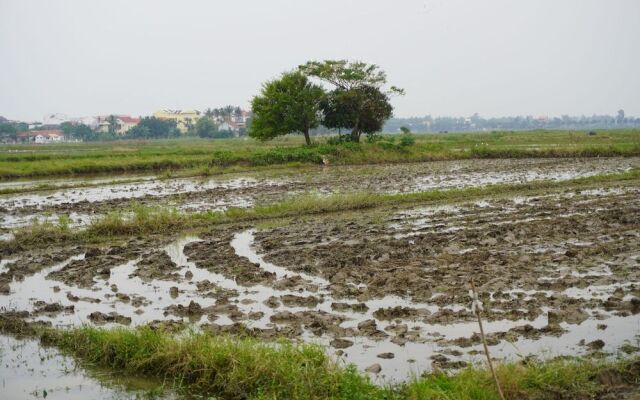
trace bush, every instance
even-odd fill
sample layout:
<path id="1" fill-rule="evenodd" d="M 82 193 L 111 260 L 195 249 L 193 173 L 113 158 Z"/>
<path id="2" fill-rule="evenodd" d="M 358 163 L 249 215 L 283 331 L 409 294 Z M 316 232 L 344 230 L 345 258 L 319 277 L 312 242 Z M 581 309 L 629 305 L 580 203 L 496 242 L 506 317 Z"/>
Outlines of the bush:
<path id="1" fill-rule="evenodd" d="M 404 133 L 400 135 L 400 139 L 399 144 L 402 147 L 407 147 L 411 146 L 415 144 L 415 137 L 409 133 Z"/>

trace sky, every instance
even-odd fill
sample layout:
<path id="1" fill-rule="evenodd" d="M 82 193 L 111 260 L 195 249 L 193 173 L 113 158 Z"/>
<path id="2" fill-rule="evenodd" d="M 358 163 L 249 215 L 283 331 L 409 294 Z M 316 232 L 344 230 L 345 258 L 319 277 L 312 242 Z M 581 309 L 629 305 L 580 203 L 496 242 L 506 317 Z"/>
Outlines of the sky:
<path id="1" fill-rule="evenodd" d="M 159 109 L 202 109 L 232 104 L 247 108 L 252 97 L 258 93 L 262 83 L 309 60 L 338 59 L 360 60 L 378 65 L 387 72 L 389 83 L 407 90 L 405 96 L 392 98 L 396 117 L 431 115 L 469 116 L 476 112 L 485 117 L 513 115 L 570 115 L 615 114 L 621 107 L 629 116 L 640 116 L 640 0 L 236 0 L 232 1 L 160 0 L 0 0 L 0 115 L 11 119 L 41 120 L 45 114 L 61 113 L 74 117 L 111 114 L 148 115 Z"/>

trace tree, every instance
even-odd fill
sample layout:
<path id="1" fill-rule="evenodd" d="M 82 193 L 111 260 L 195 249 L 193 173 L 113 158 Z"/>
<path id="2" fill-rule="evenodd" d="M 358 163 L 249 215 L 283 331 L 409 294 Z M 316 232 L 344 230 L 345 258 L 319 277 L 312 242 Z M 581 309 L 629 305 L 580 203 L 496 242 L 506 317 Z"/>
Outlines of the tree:
<path id="1" fill-rule="evenodd" d="M 372 134 L 381 130 L 384 124 L 392 115 L 393 109 L 389 101 L 389 96 L 393 94 L 402 95 L 404 91 L 392 85 L 386 92 L 383 87 L 387 82 L 385 73 L 376 65 L 358 61 L 352 62 L 345 60 L 326 60 L 322 62 L 310 61 L 303 65 L 299 66 L 299 71 L 308 76 L 317 78 L 336 87 L 323 101 L 322 108 L 324 115 L 324 125 L 329 128 L 339 129 L 343 128 L 351 130 L 350 139 L 355 142 L 359 142 L 361 133 Z"/>
<path id="2" fill-rule="evenodd" d="M 331 129 L 351 129 L 350 140 L 354 142 L 359 142 L 362 133 L 371 135 L 382 130 L 385 121 L 389 119 L 392 115 L 392 108 L 387 95 L 376 88 L 372 86 L 362 86 L 362 87 L 345 90 L 339 88 L 329 93 L 322 102 L 321 107 L 324 114 L 324 118 L 323 125 Z"/>
<path id="3" fill-rule="evenodd" d="M 109 126 L 108 127 L 108 131 L 111 135 L 115 135 L 117 132 L 119 128 L 118 118 L 114 115 L 111 115 L 106 118 L 106 120 Z"/>
<path id="4" fill-rule="evenodd" d="M 406 126 L 402 126 L 401 125 L 400 130 L 403 134 L 410 134 L 411 132 L 410 128 Z"/>
<path id="5" fill-rule="evenodd" d="M 218 131 L 218 127 L 211 119 L 207 117 L 203 117 L 198 120 L 195 125 L 195 131 L 196 135 L 202 138 L 213 138 Z"/>
<path id="6" fill-rule="evenodd" d="M 0 121 L 0 141 L 17 141 L 17 133 L 29 130 L 28 129 L 28 124 L 19 122 L 9 122 L 5 119 L 4 121 Z"/>
<path id="7" fill-rule="evenodd" d="M 228 105 L 223 108 L 224 115 L 226 118 L 227 122 L 230 122 L 231 120 L 231 115 L 233 114 L 234 108 L 233 106 L 229 105 Z"/>
<path id="8" fill-rule="evenodd" d="M 60 126 L 62 130 L 65 134 L 68 137 L 85 141 L 95 140 L 97 137 L 96 133 L 88 126 L 84 124 L 75 124 L 68 122 L 63 122 Z"/>
<path id="9" fill-rule="evenodd" d="M 249 132 L 249 136 L 262 140 L 269 140 L 281 135 L 292 133 L 298 133 L 303 134 L 307 145 L 311 144 L 309 131 L 319 125 L 321 121 L 320 103 L 325 96 L 325 91 L 321 86 L 314 84 L 303 74 L 299 72 L 286 72 L 278 79 L 265 83 L 259 95 L 254 97 L 251 104 L 253 116 Z"/>
<path id="10" fill-rule="evenodd" d="M 621 109 L 617 111 L 617 119 L 618 123 L 623 123 L 625 118 L 625 113 L 623 109 Z"/>
<path id="11" fill-rule="evenodd" d="M 127 132 L 127 136 L 133 138 L 146 138 L 151 139 L 160 138 L 164 138 L 180 136 L 180 133 L 176 126 L 176 122 L 171 120 L 165 120 L 154 117 L 143 117 L 137 125 L 133 127 Z"/>

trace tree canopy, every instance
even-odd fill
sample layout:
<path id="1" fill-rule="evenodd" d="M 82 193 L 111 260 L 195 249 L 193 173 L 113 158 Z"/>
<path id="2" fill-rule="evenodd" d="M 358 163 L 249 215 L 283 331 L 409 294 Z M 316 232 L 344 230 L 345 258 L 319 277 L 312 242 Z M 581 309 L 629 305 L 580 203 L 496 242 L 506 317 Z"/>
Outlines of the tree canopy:
<path id="1" fill-rule="evenodd" d="M 260 95 L 253 98 L 252 109 L 254 115 L 249 136 L 263 140 L 268 140 L 280 135 L 291 133 L 301 133 L 305 135 L 306 143 L 310 144 L 309 130 L 321 124 L 330 129 L 347 129 L 352 132 L 347 138 L 358 143 L 362 133 L 370 135 L 382 130 L 384 123 L 393 115 L 393 108 L 390 102 L 390 96 L 395 94 L 402 95 L 404 91 L 393 86 L 385 88 L 387 82 L 386 73 L 376 65 L 357 61 L 352 62 L 345 60 L 327 60 L 323 61 L 311 61 L 299 66 L 297 71 L 284 73 L 280 78 L 264 84 Z M 321 86 L 315 84 L 309 79 L 315 79 L 334 87 L 328 92 Z"/>
<path id="2" fill-rule="evenodd" d="M 350 141 L 359 142 L 362 133 L 370 135 L 382 130 L 383 125 L 393 114 L 393 108 L 390 103 L 389 96 L 395 94 L 399 95 L 404 94 L 404 90 L 391 86 L 388 90 L 383 89 L 387 82 L 386 73 L 374 64 L 369 64 L 359 61 L 350 62 L 346 60 L 326 60 L 321 62 L 317 61 L 311 61 L 299 66 L 299 70 L 310 77 L 314 77 L 334 86 L 333 90 L 327 94 L 322 103 L 322 110 L 324 114 L 324 126 L 334 129 L 351 129 Z"/>
<path id="3" fill-rule="evenodd" d="M 307 145 L 311 144 L 309 131 L 319 125 L 321 121 L 320 103 L 325 96 L 325 91 L 321 86 L 314 84 L 301 72 L 286 72 L 279 78 L 268 82 L 263 85 L 260 95 L 254 97 L 251 104 L 253 117 L 249 132 L 249 136 L 262 140 L 268 140 L 278 136 L 293 133 L 304 134 Z"/>
<path id="4" fill-rule="evenodd" d="M 195 125 L 194 130 L 194 134 L 202 138 L 228 138 L 233 137 L 233 132 L 226 130 L 220 130 L 217 124 L 209 117 L 206 116 L 199 119 L 198 120 Z"/>
<path id="5" fill-rule="evenodd" d="M 321 107 L 324 114 L 324 120 L 323 124 L 330 129 L 351 129 L 350 140 L 358 143 L 362 133 L 370 135 L 375 133 L 381 131 L 385 121 L 389 119 L 392 115 L 392 108 L 387 95 L 376 88 L 372 86 L 364 86 L 347 90 L 338 88 L 329 93 L 322 103 Z"/>
<path id="6" fill-rule="evenodd" d="M 180 136 L 180 132 L 176 127 L 176 122 L 171 120 L 165 120 L 154 117 L 143 117 L 137 125 L 133 127 L 127 132 L 127 136 L 131 138 L 167 138 Z"/>
<path id="7" fill-rule="evenodd" d="M 75 124 L 68 122 L 63 122 L 60 126 L 61 130 L 65 133 L 65 136 L 84 141 L 95 140 L 97 135 L 90 127 L 84 124 Z"/>

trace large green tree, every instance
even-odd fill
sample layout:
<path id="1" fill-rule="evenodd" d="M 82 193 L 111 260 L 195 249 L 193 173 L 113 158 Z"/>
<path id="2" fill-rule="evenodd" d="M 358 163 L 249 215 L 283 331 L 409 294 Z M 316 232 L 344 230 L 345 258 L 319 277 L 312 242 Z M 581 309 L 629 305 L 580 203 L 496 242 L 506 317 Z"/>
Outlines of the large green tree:
<path id="1" fill-rule="evenodd" d="M 154 117 L 143 117 L 137 125 L 133 127 L 127 132 L 127 136 L 131 138 L 137 138 L 150 139 L 174 137 L 180 136 L 180 133 L 176 126 L 176 122 L 171 120 L 165 120 Z"/>
<path id="2" fill-rule="evenodd" d="M 249 136 L 262 140 L 269 140 L 281 135 L 292 133 L 303 134 L 307 145 L 311 144 L 309 131 L 319 125 L 321 121 L 321 115 L 320 104 L 325 96 L 325 91 L 321 86 L 314 84 L 301 72 L 287 72 L 277 79 L 268 82 L 263 85 L 260 95 L 254 97 L 251 104 L 253 116 L 249 132 Z"/>
<path id="3" fill-rule="evenodd" d="M 77 139 L 83 141 L 88 141 L 95 140 L 97 137 L 96 133 L 88 126 L 84 124 L 73 124 L 69 122 L 63 122 L 60 126 L 65 135 L 70 138 Z"/>
<path id="4" fill-rule="evenodd" d="M 201 117 L 196 123 L 194 129 L 194 133 L 198 136 L 202 138 L 228 138 L 233 137 L 233 132 L 226 130 L 220 131 L 217 124 L 210 118 L 206 117 Z"/>
<path id="5" fill-rule="evenodd" d="M 385 121 L 392 117 L 393 108 L 389 100 L 390 95 L 399 95 L 404 94 L 403 90 L 393 86 L 388 89 L 383 89 L 387 82 L 386 73 L 376 65 L 358 61 L 352 62 L 345 60 L 326 60 L 321 62 L 317 61 L 310 61 L 303 65 L 299 66 L 299 71 L 308 76 L 317 78 L 334 86 L 334 90 L 328 93 L 321 105 L 324 116 L 323 124 L 329 128 L 351 130 L 351 141 L 359 142 L 362 133 L 372 134 L 381 130 Z"/>
<path id="6" fill-rule="evenodd" d="M 324 114 L 324 120 L 323 125 L 331 129 L 351 129 L 350 140 L 358 143 L 362 133 L 371 135 L 382 130 L 385 121 L 392 117 L 393 109 L 389 101 L 389 96 L 373 86 L 363 86 L 347 90 L 340 88 L 336 89 L 328 94 L 321 104 L 321 108 Z"/>

